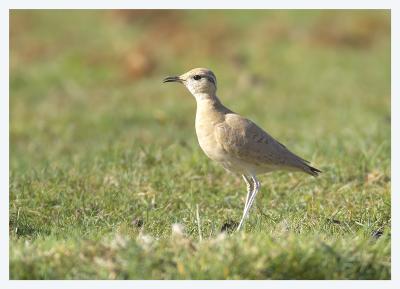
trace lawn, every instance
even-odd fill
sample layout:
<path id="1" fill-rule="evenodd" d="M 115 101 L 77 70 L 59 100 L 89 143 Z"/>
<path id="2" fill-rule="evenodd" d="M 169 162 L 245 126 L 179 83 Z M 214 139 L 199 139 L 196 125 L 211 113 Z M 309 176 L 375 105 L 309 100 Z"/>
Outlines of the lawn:
<path id="1" fill-rule="evenodd" d="M 9 205 L 10 279 L 390 279 L 391 258 L 390 83 L 390 11 L 206 11 L 98 11 L 12 10 L 10 14 L 10 189 Z M 210 67 L 218 78 L 218 96 L 225 105 L 257 123 L 290 149 L 323 171 L 318 179 L 299 173 L 276 172 L 260 177 L 261 191 L 243 231 L 236 234 L 233 227 L 240 219 L 247 190 L 242 179 L 227 172 L 205 156 L 198 145 L 194 129 L 195 100 L 181 85 L 161 83 L 164 77 L 183 73 L 194 67 Z"/>

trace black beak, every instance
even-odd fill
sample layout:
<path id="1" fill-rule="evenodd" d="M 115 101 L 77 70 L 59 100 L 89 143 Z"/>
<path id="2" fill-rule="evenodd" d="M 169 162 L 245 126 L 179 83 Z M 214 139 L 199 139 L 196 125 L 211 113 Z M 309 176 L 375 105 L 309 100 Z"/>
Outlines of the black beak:
<path id="1" fill-rule="evenodd" d="M 163 81 L 163 83 L 170 82 L 182 82 L 182 80 L 177 76 L 173 76 L 169 77 L 166 77 Z"/>

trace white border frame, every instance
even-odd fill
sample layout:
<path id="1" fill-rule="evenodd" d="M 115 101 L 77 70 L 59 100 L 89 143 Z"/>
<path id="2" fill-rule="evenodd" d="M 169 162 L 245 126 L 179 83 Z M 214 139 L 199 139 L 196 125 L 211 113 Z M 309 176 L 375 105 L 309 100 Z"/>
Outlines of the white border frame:
<path id="1" fill-rule="evenodd" d="M 288 0 L 272 1 L 268 3 L 251 0 L 224 3 L 210 0 L 195 1 L 163 0 L 149 0 L 138 3 L 130 3 L 126 0 L 100 0 L 96 1 L 84 0 L 7 0 L 0 1 L 0 41 L 1 45 L 0 64 L 1 73 L 0 96 L 0 131 L 1 135 L 0 150 L 0 158 L 1 162 L 0 171 L 1 198 L 0 203 L 0 248 L 2 253 L 0 263 L 0 280 L 1 288 L 68 288 L 72 287 L 121 288 L 129 288 L 133 286 L 141 288 L 193 288 L 233 288 L 254 287 L 287 288 L 292 285 L 301 288 L 366 288 L 400 288 L 400 247 L 393 244 L 400 244 L 400 211 L 395 210 L 400 201 L 400 196 L 398 192 L 400 188 L 400 132 L 399 128 L 400 116 L 399 84 L 400 78 L 400 60 L 399 56 L 400 48 L 399 42 L 400 36 L 400 10 L 398 6 L 399 1 L 379 0 Z M 275 281 L 152 281 L 44 281 L 19 281 L 9 280 L 9 226 L 9 92 L 9 9 L 118 9 L 116 8 L 146 9 L 257 9 L 390 9 L 392 21 L 391 39 L 392 43 L 391 57 L 391 75 L 393 80 L 391 84 L 392 91 L 391 106 L 391 142 L 392 152 L 391 157 L 392 189 L 392 252 L 392 280 L 388 281 Z"/>

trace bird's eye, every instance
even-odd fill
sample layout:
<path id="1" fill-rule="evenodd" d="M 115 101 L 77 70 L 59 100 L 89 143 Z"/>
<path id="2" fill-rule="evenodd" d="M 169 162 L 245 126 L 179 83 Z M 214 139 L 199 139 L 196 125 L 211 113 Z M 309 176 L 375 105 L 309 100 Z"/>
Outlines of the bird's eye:
<path id="1" fill-rule="evenodd" d="M 201 78 L 201 76 L 200 75 L 196 75 L 192 78 L 195 80 L 200 80 Z"/>

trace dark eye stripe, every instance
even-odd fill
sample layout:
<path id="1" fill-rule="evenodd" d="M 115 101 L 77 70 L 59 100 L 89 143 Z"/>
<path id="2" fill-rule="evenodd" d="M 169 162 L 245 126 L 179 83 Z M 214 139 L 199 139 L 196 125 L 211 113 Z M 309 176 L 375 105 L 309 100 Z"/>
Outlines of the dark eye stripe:
<path id="1" fill-rule="evenodd" d="M 215 83 L 214 79 L 210 76 L 206 76 L 206 77 L 209 81 L 215 85 Z"/>
<path id="2" fill-rule="evenodd" d="M 215 85 L 216 85 L 215 81 L 213 77 L 209 75 L 194 75 L 193 78 L 195 80 L 199 80 L 204 77 L 205 78 L 209 81 Z"/>

